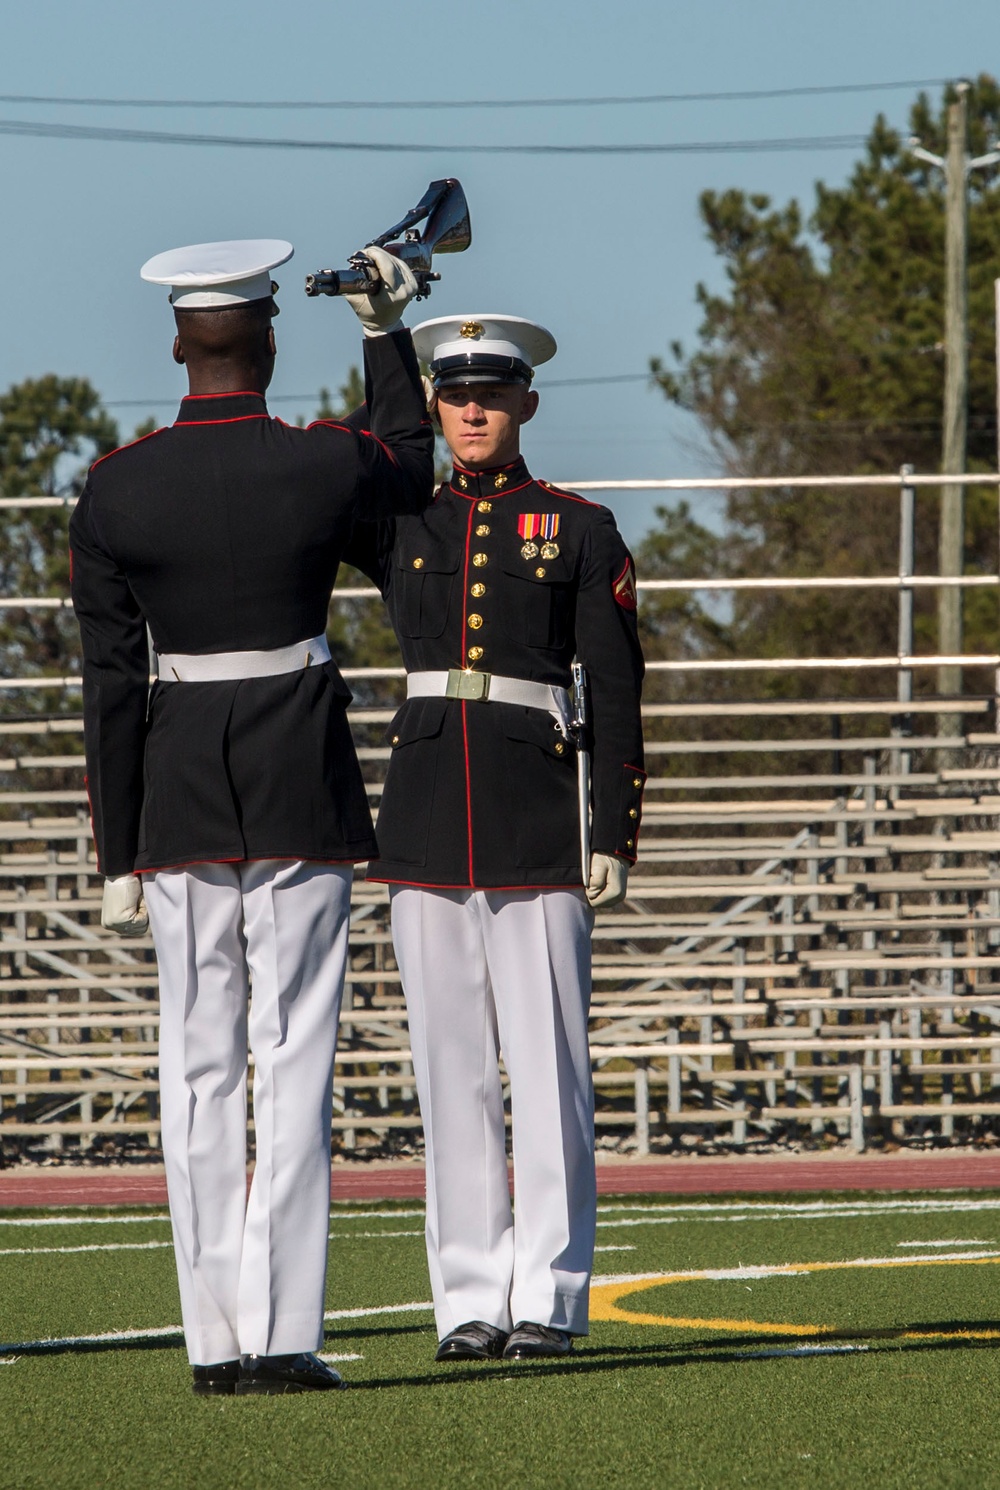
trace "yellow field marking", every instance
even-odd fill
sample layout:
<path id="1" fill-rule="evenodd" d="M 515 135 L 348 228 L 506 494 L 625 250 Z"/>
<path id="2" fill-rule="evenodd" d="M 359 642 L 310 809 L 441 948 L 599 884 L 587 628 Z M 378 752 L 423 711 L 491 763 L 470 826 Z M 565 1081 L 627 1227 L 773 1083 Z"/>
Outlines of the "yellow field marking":
<path id="1" fill-rule="evenodd" d="M 619 1301 L 634 1294 L 668 1284 L 699 1281 L 740 1281 L 747 1278 L 791 1276 L 828 1271 L 897 1267 L 952 1266 L 1000 1263 L 1000 1255 L 971 1255 L 948 1257 L 939 1256 L 880 1258 L 699 1270 L 636 1276 L 593 1285 L 590 1294 L 590 1318 L 600 1322 L 619 1322 L 685 1329 L 707 1329 L 807 1337 L 837 1333 L 837 1326 L 764 1322 L 751 1319 L 672 1317 L 630 1311 L 619 1307 Z M 910 1339 L 951 1338 L 985 1339 L 1000 1338 L 1000 1330 L 974 1331 L 915 1331 L 902 1332 L 895 1338 Z"/>

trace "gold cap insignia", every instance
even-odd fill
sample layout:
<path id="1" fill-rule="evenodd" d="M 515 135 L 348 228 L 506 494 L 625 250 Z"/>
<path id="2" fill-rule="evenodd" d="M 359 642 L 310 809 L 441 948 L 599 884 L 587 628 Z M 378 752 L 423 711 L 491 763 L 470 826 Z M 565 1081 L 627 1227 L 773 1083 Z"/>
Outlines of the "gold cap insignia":
<path id="1" fill-rule="evenodd" d="M 473 339 L 485 335 L 485 328 L 480 322 L 473 320 L 463 322 L 459 333 L 462 338 Z"/>

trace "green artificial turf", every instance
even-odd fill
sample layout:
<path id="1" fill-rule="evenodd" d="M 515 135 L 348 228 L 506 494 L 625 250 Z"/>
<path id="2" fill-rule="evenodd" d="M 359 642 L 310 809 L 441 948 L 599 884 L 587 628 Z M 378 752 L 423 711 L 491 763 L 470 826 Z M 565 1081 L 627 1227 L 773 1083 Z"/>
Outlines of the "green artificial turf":
<path id="1" fill-rule="evenodd" d="M 179 1315 L 170 1249 L 136 1245 L 169 1241 L 169 1226 L 153 1212 L 103 1225 L 92 1212 L 44 1227 L 0 1225 L 0 1364 L 0 1487 L 12 1490 L 222 1490 L 245 1486 L 260 1490 L 393 1490 L 397 1487 L 730 1487 L 1000 1487 L 1000 1338 L 1000 1224 L 998 1197 L 948 1195 L 908 1205 L 893 1197 L 738 1202 L 601 1201 L 594 1301 L 600 1313 L 616 1275 L 654 1274 L 617 1294 L 617 1308 L 678 1324 L 599 1320 L 567 1361 L 531 1364 L 436 1365 L 430 1312 L 368 1313 L 329 1321 L 325 1351 L 340 1356 L 350 1391 L 279 1398 L 195 1400 L 180 1338 L 39 1345 L 46 1339 L 176 1326 Z M 332 1211 L 328 1309 L 373 1310 L 426 1301 L 429 1295 L 418 1207 L 342 1205 Z M 794 1276 L 755 1276 L 753 1269 L 794 1263 L 805 1269 Z M 738 1278 L 673 1277 L 678 1273 L 741 1269 Z M 822 1330 L 813 1337 L 775 1332 L 781 1326 Z M 126 1246 L 116 1252 L 38 1249 Z M 822 1270 L 814 1264 L 847 1261 L 863 1266 Z"/>

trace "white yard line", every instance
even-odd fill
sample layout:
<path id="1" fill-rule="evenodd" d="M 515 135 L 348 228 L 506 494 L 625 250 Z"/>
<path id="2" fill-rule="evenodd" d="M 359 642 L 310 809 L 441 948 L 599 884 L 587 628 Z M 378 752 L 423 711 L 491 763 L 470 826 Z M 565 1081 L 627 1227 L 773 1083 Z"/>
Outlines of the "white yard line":
<path id="1" fill-rule="evenodd" d="M 119 1215 L 93 1216 L 85 1214 L 67 1214 L 52 1216 L 23 1218 L 0 1215 L 0 1226 L 23 1227 L 35 1227 L 77 1225 L 115 1225 L 157 1223 L 169 1223 L 169 1213 L 159 1213 L 152 1215 Z M 425 1213 L 422 1208 L 418 1210 L 392 1211 L 363 1211 L 351 1212 L 335 1209 L 331 1210 L 331 1222 L 339 1222 L 344 1220 L 379 1219 L 389 1220 L 423 1218 Z"/>
<path id="2" fill-rule="evenodd" d="M 158 1339 L 182 1339 L 182 1327 L 174 1326 L 106 1332 L 72 1337 L 46 1337 L 32 1341 L 0 1344 L 0 1352 L 16 1353 L 49 1349 L 56 1350 L 80 1346 L 136 1342 Z"/>
<path id="3" fill-rule="evenodd" d="M 331 1311 L 327 1311 L 324 1315 L 324 1321 L 343 1319 L 361 1318 L 402 1313 L 429 1312 L 433 1310 L 433 1304 L 429 1302 L 416 1302 L 398 1305 Z"/>
<path id="4" fill-rule="evenodd" d="M 973 1252 L 942 1253 L 938 1252 L 926 1255 L 908 1256 L 904 1261 L 894 1255 L 883 1257 L 868 1257 L 845 1260 L 832 1260 L 827 1264 L 786 1264 L 740 1265 L 734 1268 L 667 1270 L 634 1274 L 595 1276 L 592 1281 L 594 1287 L 660 1280 L 681 1281 L 737 1281 L 781 1276 L 790 1277 L 811 1276 L 812 1272 L 826 1266 L 835 1270 L 892 1266 L 910 1266 L 922 1263 L 971 1262 L 1000 1257 L 1000 1250 L 978 1250 Z"/>
<path id="5" fill-rule="evenodd" d="M 424 1228 L 399 1231 L 381 1231 L 333 1232 L 329 1233 L 330 1240 L 373 1239 L 412 1237 L 424 1238 Z"/>
<path id="6" fill-rule="evenodd" d="M 748 1201 L 658 1202 L 646 1205 L 633 1202 L 598 1205 L 599 1214 L 616 1214 L 633 1212 L 675 1214 L 689 1213 L 695 1217 L 718 1214 L 728 1217 L 737 1214 L 757 1218 L 775 1216 L 825 1216 L 904 1213 L 953 1213 L 1000 1210 L 1000 1199 L 951 1197 L 925 1199 L 881 1198 L 874 1200 L 831 1201 L 827 1200 L 758 1202 Z"/>
<path id="7" fill-rule="evenodd" d="M 758 1349 L 750 1351 L 738 1350 L 731 1352 L 732 1358 L 739 1359 L 761 1359 L 791 1357 L 834 1355 L 868 1351 L 870 1347 L 866 1344 L 852 1344 L 837 1345 L 804 1345 Z"/>
<path id="8" fill-rule="evenodd" d="M 107 1216 L 72 1215 L 21 1218 L 0 1215 L 0 1225 L 14 1227 L 40 1227 L 84 1224 L 89 1225 L 106 1225 L 164 1223 L 169 1221 L 168 1214 Z"/>
<path id="9" fill-rule="evenodd" d="M 317 1358 L 324 1362 L 334 1364 L 347 1361 L 357 1361 L 365 1359 L 362 1354 L 354 1353 L 338 1353 L 316 1352 Z"/>
<path id="10" fill-rule="evenodd" d="M 915 1240 L 902 1241 L 895 1243 L 898 1248 L 967 1246 L 987 1246 L 994 1245 L 993 1239 L 976 1238 L 972 1239 Z"/>
<path id="11" fill-rule="evenodd" d="M 14 1357 L 20 1352 L 32 1352 L 47 1349 L 57 1350 L 90 1345 L 141 1342 L 158 1339 L 181 1339 L 183 1334 L 182 1327 L 174 1326 L 116 1331 L 70 1337 L 49 1337 L 20 1343 L 0 1343 L 0 1355 Z M 407 1313 L 432 1312 L 431 1302 L 413 1302 L 399 1305 L 329 1311 L 324 1316 L 325 1321 Z M 342 1355 L 340 1359 L 356 1358 Z"/>
<path id="12" fill-rule="evenodd" d="M 132 1251 L 170 1249 L 173 1245 L 171 1241 L 149 1241 L 140 1243 L 126 1243 L 96 1244 L 56 1247 L 31 1247 L 0 1249 L 0 1257 L 9 1256 L 31 1256 L 61 1254 Z"/>

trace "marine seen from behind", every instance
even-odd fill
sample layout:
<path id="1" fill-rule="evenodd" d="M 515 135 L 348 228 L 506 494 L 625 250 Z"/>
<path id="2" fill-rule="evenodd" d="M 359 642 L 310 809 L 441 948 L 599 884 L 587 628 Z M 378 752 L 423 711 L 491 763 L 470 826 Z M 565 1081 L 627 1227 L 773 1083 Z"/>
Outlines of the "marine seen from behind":
<path id="1" fill-rule="evenodd" d="M 363 322 L 368 422 L 355 430 L 322 420 L 303 431 L 270 416 L 265 397 L 276 357 L 272 269 L 292 255 L 290 243 L 255 240 L 197 245 L 155 256 L 141 271 L 153 283 L 169 285 L 176 324 L 173 356 L 188 369 L 189 389 L 174 424 L 96 463 L 72 519 L 73 599 L 82 634 L 87 771 L 99 867 L 105 875 L 103 924 L 126 935 L 145 931 L 147 906 L 159 963 L 162 1139 L 186 1341 L 198 1395 L 279 1393 L 340 1387 L 339 1375 L 314 1354 L 322 1338 L 329 1207 L 332 1068 L 345 967 L 352 865 L 376 852 L 367 798 L 346 716 L 350 696 L 325 640 L 328 603 L 355 517 L 418 513 L 432 496 L 432 437 L 411 340 L 399 318 L 418 287 L 410 270 L 376 246 L 369 251 L 382 279 L 378 294 L 347 297 Z M 247 1044 L 254 1056 L 255 1171 L 247 1196 Z M 147 628 L 153 642 L 156 679 L 150 691 Z"/>

